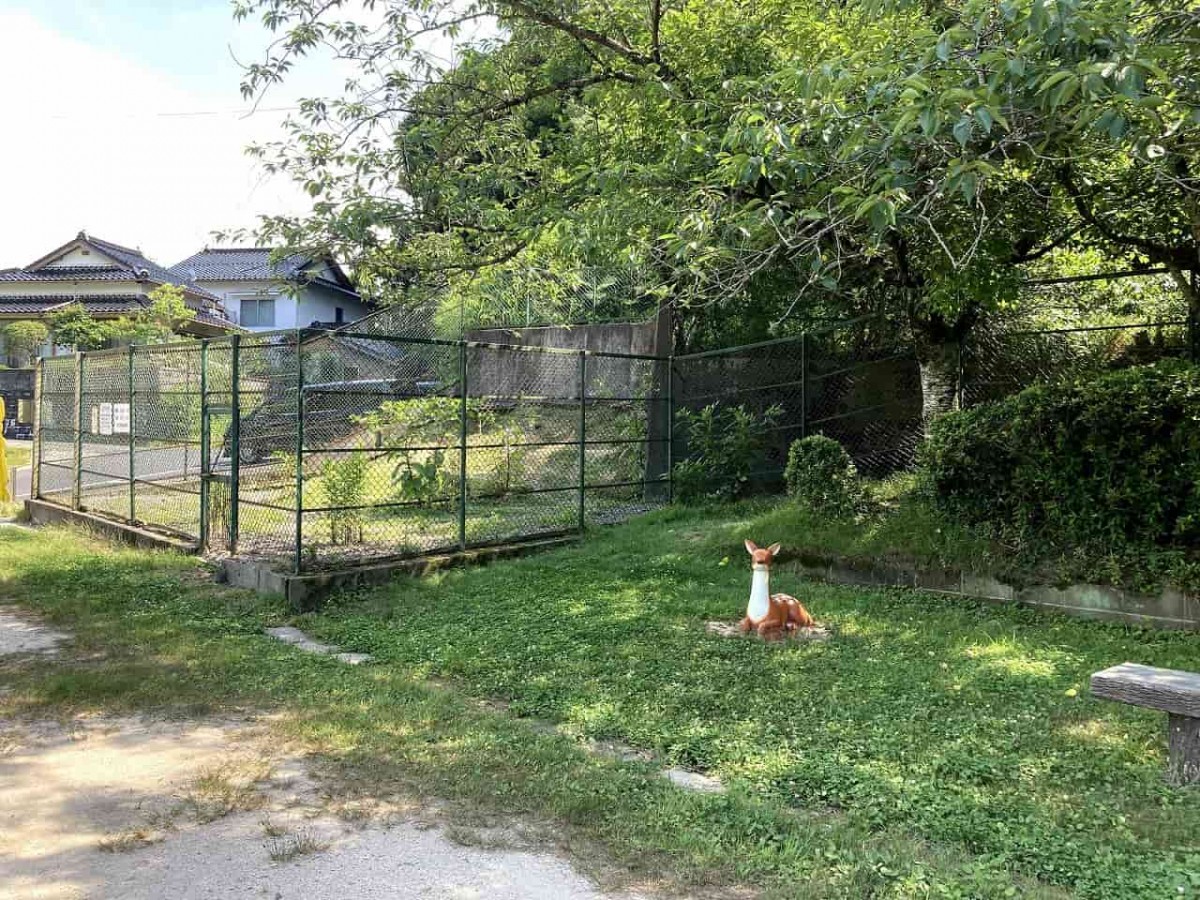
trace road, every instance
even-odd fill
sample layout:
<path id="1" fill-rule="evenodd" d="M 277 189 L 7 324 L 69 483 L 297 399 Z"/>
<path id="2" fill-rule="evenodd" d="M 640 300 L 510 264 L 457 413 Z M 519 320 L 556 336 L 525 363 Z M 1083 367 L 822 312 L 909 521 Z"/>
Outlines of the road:
<path id="1" fill-rule="evenodd" d="M 137 449 L 135 456 L 136 478 L 143 480 L 160 480 L 200 475 L 200 454 L 197 447 L 169 447 Z M 85 443 L 82 447 L 84 473 L 82 483 L 85 490 L 99 488 L 112 484 L 128 483 L 129 473 L 129 454 L 126 446 Z M 74 448 L 62 443 L 45 447 L 43 458 L 42 489 L 44 494 L 70 490 Z M 10 485 L 15 500 L 25 499 L 31 495 L 32 467 L 25 466 L 12 471 Z"/>

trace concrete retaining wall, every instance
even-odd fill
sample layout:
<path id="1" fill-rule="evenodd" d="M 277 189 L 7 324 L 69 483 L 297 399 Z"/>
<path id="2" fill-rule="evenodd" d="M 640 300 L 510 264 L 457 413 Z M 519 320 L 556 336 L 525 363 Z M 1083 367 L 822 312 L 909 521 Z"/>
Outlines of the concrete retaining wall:
<path id="1" fill-rule="evenodd" d="M 509 345 L 640 355 L 655 355 L 655 322 L 542 327 L 518 329 L 481 329 L 468 333 L 466 340 Z M 508 352 L 488 352 L 479 355 L 470 372 L 469 391 L 472 396 L 511 396 L 533 394 L 547 399 L 576 400 L 580 397 L 578 379 L 570 369 L 564 378 L 556 369 L 548 370 L 544 356 L 536 353 Z M 608 359 L 600 357 L 588 361 L 588 378 L 591 392 L 601 385 L 608 396 L 641 396 L 649 389 L 650 363 L 639 365 L 623 359 Z"/>
<path id="2" fill-rule="evenodd" d="M 1181 630 L 1200 630 L 1200 599 L 1167 586 L 1158 595 L 1147 595 L 1110 586 L 1083 583 L 1060 587 L 1045 585 L 1014 586 L 993 578 L 954 571 L 920 570 L 904 566 L 857 564 L 805 554 L 798 560 L 779 564 L 780 568 L 797 572 L 812 579 L 829 583 L 879 587 L 905 587 L 962 597 L 1000 602 L 1013 602 L 1056 611 L 1079 617 L 1117 621 L 1147 627 Z"/>
<path id="3" fill-rule="evenodd" d="M 576 541 L 578 536 L 565 536 L 400 560 L 333 571 L 299 575 L 282 573 L 273 570 L 268 562 L 251 558 L 228 557 L 221 560 L 222 579 L 232 586 L 249 589 L 265 595 L 283 595 L 289 606 L 298 611 L 309 611 L 319 608 L 325 598 L 337 591 L 386 583 L 398 575 L 417 576 L 448 567 L 485 564 L 498 559 L 511 558 L 562 546 Z"/>

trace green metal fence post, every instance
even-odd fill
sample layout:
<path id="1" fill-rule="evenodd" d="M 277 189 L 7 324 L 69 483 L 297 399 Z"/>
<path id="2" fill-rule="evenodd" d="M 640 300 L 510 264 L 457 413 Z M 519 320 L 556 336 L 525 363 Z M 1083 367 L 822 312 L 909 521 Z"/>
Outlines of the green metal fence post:
<path id="1" fill-rule="evenodd" d="M 467 452 L 468 383 L 467 344 L 460 341 L 459 348 L 460 429 L 459 506 L 458 538 L 460 548 L 465 549 L 467 542 Z"/>
<path id="2" fill-rule="evenodd" d="M 580 350 L 579 354 L 579 497 L 578 528 L 581 533 L 586 530 L 586 400 L 587 396 L 586 365 L 587 358 L 586 351 Z"/>
<path id="3" fill-rule="evenodd" d="M 82 386 L 85 352 L 77 352 L 76 356 L 74 430 L 75 445 L 74 450 L 74 481 L 72 495 L 72 508 L 78 511 L 81 507 L 82 479 L 83 409 L 84 396 Z"/>
<path id="4" fill-rule="evenodd" d="M 958 342 L 956 346 L 956 362 L 957 366 L 956 377 L 956 398 L 957 408 L 961 410 L 965 408 L 965 396 L 964 385 L 965 375 L 964 352 L 966 340 L 965 334 Z"/>
<path id="5" fill-rule="evenodd" d="M 240 480 L 240 345 L 241 335 L 235 334 L 230 338 L 231 350 L 231 419 L 229 439 L 230 452 L 228 549 L 231 555 L 236 555 L 238 544 Z"/>
<path id="6" fill-rule="evenodd" d="M 666 463 L 668 498 L 668 503 L 673 503 L 674 496 L 673 492 L 674 444 L 675 415 L 674 402 L 674 356 L 672 353 L 667 360 L 666 396 L 667 414 L 667 434 Z"/>
<path id="7" fill-rule="evenodd" d="M 208 361 L 209 339 L 202 339 L 200 351 L 200 432 L 201 454 L 200 469 L 199 530 L 200 550 L 207 550 L 209 545 L 210 526 L 211 438 L 209 419 L 208 388 Z"/>
<path id="8" fill-rule="evenodd" d="M 300 333 L 296 334 L 296 459 L 295 482 L 295 524 L 294 571 L 300 575 L 303 565 L 303 527 L 304 505 L 303 500 L 304 478 L 304 386 L 303 357 Z"/>
<path id="9" fill-rule="evenodd" d="M 1191 298 L 1189 304 L 1186 327 L 1190 361 L 1194 363 L 1200 362 L 1200 293 L 1200 273 L 1194 267 L 1191 273 Z"/>
<path id="10" fill-rule="evenodd" d="M 31 471 L 31 498 L 40 499 L 41 472 L 43 457 L 43 437 L 44 411 L 43 407 L 45 395 L 44 383 L 45 375 L 45 369 L 44 360 L 40 357 L 35 361 L 34 404 L 34 464 Z"/>
<path id="11" fill-rule="evenodd" d="M 801 357 L 800 414 L 800 435 L 803 439 L 808 436 L 808 403 L 809 399 L 808 358 L 808 332 L 804 331 L 801 336 L 800 353 Z"/>
<path id="12" fill-rule="evenodd" d="M 129 469 L 129 520 L 131 524 L 136 521 L 135 463 L 135 446 L 133 420 L 133 415 L 135 388 L 135 347 L 131 344 L 128 351 L 127 396 L 129 407 L 128 465 Z"/>

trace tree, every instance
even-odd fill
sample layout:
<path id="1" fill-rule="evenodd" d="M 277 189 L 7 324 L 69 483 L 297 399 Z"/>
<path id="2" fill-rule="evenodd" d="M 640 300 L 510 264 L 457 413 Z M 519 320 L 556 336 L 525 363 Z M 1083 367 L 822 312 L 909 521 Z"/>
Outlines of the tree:
<path id="1" fill-rule="evenodd" d="M 54 342 L 81 351 L 100 349 L 106 346 L 110 337 L 110 330 L 107 325 L 93 318 L 81 303 L 72 303 L 54 311 L 46 317 Z"/>
<path id="2" fill-rule="evenodd" d="M 28 365 L 33 354 L 46 343 L 50 331 L 42 323 L 34 321 L 17 321 L 6 325 L 3 330 L 4 344 L 10 360 L 14 360 L 14 364 L 20 366 Z"/>
<path id="3" fill-rule="evenodd" d="M 122 317 L 112 327 L 110 336 L 136 343 L 163 343 L 176 339 L 183 327 L 194 319 L 196 314 L 186 303 L 183 288 L 172 284 L 162 284 L 148 293 L 150 305 L 141 309 L 132 317 Z"/>
<path id="4" fill-rule="evenodd" d="M 1168 7 L 1153 0 L 1097 0 L 1054 4 L 981 0 L 875 0 L 859 3 L 664 3 L 659 0 L 582 1 L 566 7 L 543 0 L 481 0 L 463 5 L 387 0 L 379 28 L 355 25 L 301 0 L 242 0 L 239 15 L 258 13 L 283 35 L 278 53 L 248 71 L 244 89 L 251 95 L 285 77 L 296 56 L 328 43 L 362 69 L 346 98 L 305 101 L 286 142 L 257 150 L 270 168 L 299 178 L 315 199 L 311 217 L 268 219 L 266 235 L 356 257 L 367 285 L 396 280 L 408 285 L 514 261 L 534 243 L 577 256 L 635 257 L 656 271 L 696 330 L 730 334 L 733 322 L 771 331 L 818 316 L 868 310 L 886 315 L 915 347 L 921 365 L 926 419 L 951 406 L 956 392 L 956 347 L 982 315 L 1015 301 L 1024 266 L 1070 243 L 1131 250 L 1184 267 L 1187 259 L 1164 251 L 1190 241 L 1190 174 L 1182 181 L 1184 202 L 1173 204 L 1167 190 L 1184 178 L 1177 160 L 1195 151 L 1196 89 L 1188 54 L 1197 3 Z M 497 22 L 500 36 L 475 42 L 454 67 L 438 65 L 421 47 L 421 37 L 485 20 Z M 1132 227 L 1121 231 L 1118 204 L 1135 200 Z"/>

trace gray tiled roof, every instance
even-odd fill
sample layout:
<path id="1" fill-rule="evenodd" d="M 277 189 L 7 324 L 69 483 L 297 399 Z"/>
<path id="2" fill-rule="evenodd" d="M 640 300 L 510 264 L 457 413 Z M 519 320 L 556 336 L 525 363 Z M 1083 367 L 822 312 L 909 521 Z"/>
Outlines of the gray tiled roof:
<path id="1" fill-rule="evenodd" d="M 82 294 L 73 296 L 28 294 L 30 295 L 0 295 L 0 317 L 16 315 L 41 315 L 60 307 L 78 303 L 91 315 L 111 315 L 135 312 L 149 306 L 144 295 L 96 294 Z M 195 321 L 204 324 L 230 328 L 229 321 L 205 309 L 192 308 L 196 314 Z"/>
<path id="2" fill-rule="evenodd" d="M 0 282 L 36 282 L 78 280 L 99 281 L 123 281 L 136 280 L 133 273 L 125 266 L 59 266 L 32 270 L 22 269 L 12 269 L 0 270 Z"/>
<path id="3" fill-rule="evenodd" d="M 294 278 L 311 259 L 303 254 L 291 254 L 273 265 L 270 260 L 271 248 L 219 248 L 202 250 L 172 267 L 172 271 L 183 277 L 199 280 L 266 280 Z"/>
<path id="4" fill-rule="evenodd" d="M 146 305 L 141 295 L 114 295 L 106 294 L 67 296 L 58 295 L 0 295 L 0 315 L 23 314 L 38 314 L 46 312 L 54 308 L 79 303 L 90 313 L 120 313 L 141 308 Z"/>
<path id="5" fill-rule="evenodd" d="M 139 281 L 147 281 L 164 284 L 171 283 L 179 285 L 195 296 L 205 301 L 210 311 L 215 315 L 222 309 L 220 297 L 152 261 L 139 251 L 80 232 L 74 240 L 83 242 L 112 260 L 113 264 L 55 266 L 33 264 L 26 267 L 0 270 L 0 282 L 38 283 L 72 281 Z M 70 241 L 63 249 L 74 243 Z"/>
<path id="6" fill-rule="evenodd" d="M 198 295 L 220 303 L 220 297 L 192 283 L 191 279 L 181 278 L 180 274 L 154 263 L 137 250 L 121 246 L 92 236 L 84 235 L 83 239 L 136 272 L 140 270 L 146 272 L 149 279 L 161 283 L 170 283 L 179 284 Z"/>
<path id="7" fill-rule="evenodd" d="M 329 267 L 333 274 L 332 278 L 311 275 L 303 270 L 314 262 L 314 257 L 301 253 L 289 254 L 273 264 L 271 260 L 272 248 L 226 248 L 206 249 L 172 266 L 172 271 L 180 277 L 198 281 L 300 281 L 322 285 L 358 296 L 350 280 L 336 263 L 330 262 Z"/>

